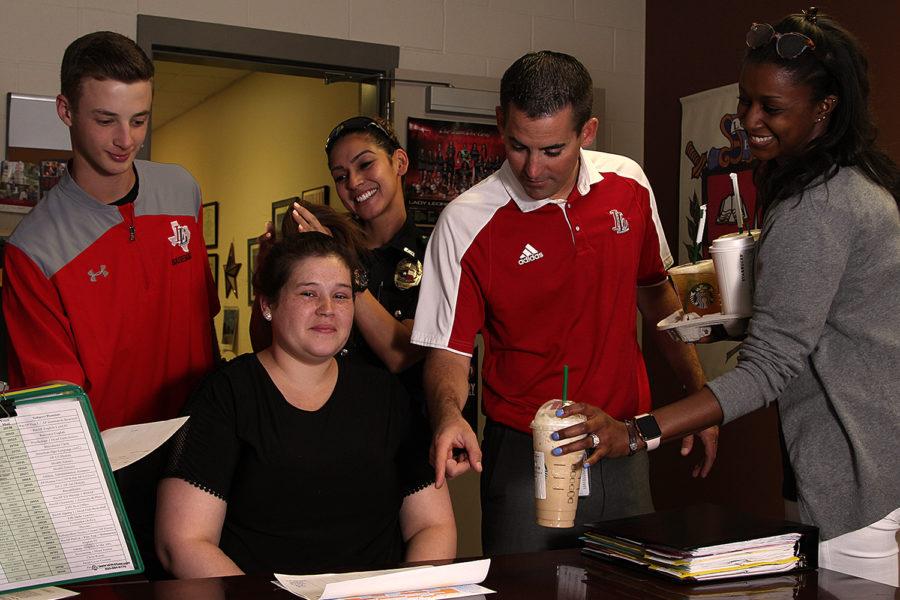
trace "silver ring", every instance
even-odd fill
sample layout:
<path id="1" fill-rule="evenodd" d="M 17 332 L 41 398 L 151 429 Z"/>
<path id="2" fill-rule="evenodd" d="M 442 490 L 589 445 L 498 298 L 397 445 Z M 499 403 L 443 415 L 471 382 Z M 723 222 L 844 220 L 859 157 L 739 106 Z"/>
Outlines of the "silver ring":
<path id="1" fill-rule="evenodd" d="M 600 439 L 598 435 L 595 433 L 591 433 L 590 435 L 592 442 L 592 448 L 594 448 L 598 447 L 600 443 Z"/>

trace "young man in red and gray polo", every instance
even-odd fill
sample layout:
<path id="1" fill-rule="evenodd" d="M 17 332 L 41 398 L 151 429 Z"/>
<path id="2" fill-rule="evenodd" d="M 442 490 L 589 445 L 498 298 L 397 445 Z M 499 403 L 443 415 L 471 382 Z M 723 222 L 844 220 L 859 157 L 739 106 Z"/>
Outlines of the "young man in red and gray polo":
<path id="1" fill-rule="evenodd" d="M 219 308 L 202 234 L 200 189 L 190 174 L 179 166 L 135 160 L 146 136 L 151 110 L 153 63 L 132 40 L 113 32 L 95 32 L 73 41 L 64 54 L 61 71 L 61 93 L 57 98 L 58 117 L 69 127 L 73 153 L 66 175 L 18 226 L 6 245 L 4 258 L 3 311 L 10 337 L 9 378 L 14 388 L 56 381 L 75 383 L 86 390 L 100 429 L 176 417 L 196 384 L 213 368 L 218 352 L 211 321 Z M 147 569 L 156 576 L 152 538 L 157 468 L 165 454 L 160 452 L 115 473 Z"/>

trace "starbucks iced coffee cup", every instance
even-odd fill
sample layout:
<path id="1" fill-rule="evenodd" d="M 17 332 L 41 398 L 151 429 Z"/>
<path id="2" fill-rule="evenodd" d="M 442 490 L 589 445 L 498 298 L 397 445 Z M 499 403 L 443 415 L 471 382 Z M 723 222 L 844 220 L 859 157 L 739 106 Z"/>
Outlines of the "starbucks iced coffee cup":
<path id="1" fill-rule="evenodd" d="M 749 235 L 745 233 L 735 233 L 722 236 L 714 240 L 709 250 L 713 260 L 721 299 L 722 313 L 746 316 L 752 315 L 752 300 L 754 285 L 755 246 L 759 235 L 758 229 Z"/>
<path id="2" fill-rule="evenodd" d="M 550 437 L 553 432 L 586 421 L 585 415 L 575 415 L 565 418 L 556 417 L 556 411 L 564 405 L 561 400 L 552 400 L 542 405 L 531 424 L 533 436 L 536 514 L 537 524 L 545 527 L 564 528 L 574 527 L 584 452 L 574 452 L 560 456 L 553 456 L 552 449 L 582 439 L 584 436 L 555 441 Z"/>
<path id="3" fill-rule="evenodd" d="M 688 264 L 672 267 L 668 271 L 682 304 L 685 313 L 695 313 L 701 316 L 718 312 L 722 312 L 719 297 L 716 273 L 712 260 L 706 259 L 692 264 Z"/>

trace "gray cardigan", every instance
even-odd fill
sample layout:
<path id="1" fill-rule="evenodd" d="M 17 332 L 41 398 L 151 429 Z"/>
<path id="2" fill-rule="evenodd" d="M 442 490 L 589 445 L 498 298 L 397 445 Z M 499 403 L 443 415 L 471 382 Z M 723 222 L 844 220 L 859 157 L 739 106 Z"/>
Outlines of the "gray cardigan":
<path id="1" fill-rule="evenodd" d="M 803 521 L 819 526 L 823 541 L 877 522 L 900 505 L 900 258 L 900 218 L 895 198 L 853 168 L 843 168 L 831 181 L 807 189 L 800 198 L 787 199 L 767 214 L 757 255 L 753 316 L 735 369 L 708 383 L 723 409 L 725 423 L 777 400 L 789 457 L 797 478 L 800 513 Z"/>

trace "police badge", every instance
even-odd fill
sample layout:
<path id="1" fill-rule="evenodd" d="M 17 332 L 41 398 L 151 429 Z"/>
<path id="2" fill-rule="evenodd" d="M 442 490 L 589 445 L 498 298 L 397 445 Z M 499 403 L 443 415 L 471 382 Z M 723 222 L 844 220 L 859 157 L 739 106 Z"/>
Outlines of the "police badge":
<path id="1" fill-rule="evenodd" d="M 394 275 L 394 282 L 396 287 L 401 290 L 407 290 L 419 285 L 421 281 L 423 270 L 422 262 L 415 258 L 404 258 L 397 264 Z"/>

